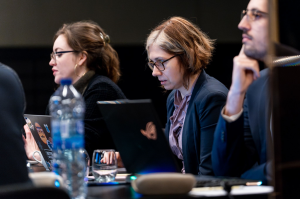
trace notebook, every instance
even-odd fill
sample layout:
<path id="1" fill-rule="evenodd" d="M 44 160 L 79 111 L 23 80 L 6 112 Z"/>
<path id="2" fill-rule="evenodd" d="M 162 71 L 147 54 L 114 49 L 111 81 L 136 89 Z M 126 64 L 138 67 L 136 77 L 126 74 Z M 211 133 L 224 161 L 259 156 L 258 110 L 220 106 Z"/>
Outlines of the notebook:
<path id="1" fill-rule="evenodd" d="M 52 149 L 53 143 L 51 133 L 51 116 L 41 115 L 33 115 L 25 114 L 24 117 L 25 121 L 29 128 L 40 150 L 43 157 L 44 161 L 42 161 L 44 166 L 47 170 L 51 170 L 52 156 Z"/>

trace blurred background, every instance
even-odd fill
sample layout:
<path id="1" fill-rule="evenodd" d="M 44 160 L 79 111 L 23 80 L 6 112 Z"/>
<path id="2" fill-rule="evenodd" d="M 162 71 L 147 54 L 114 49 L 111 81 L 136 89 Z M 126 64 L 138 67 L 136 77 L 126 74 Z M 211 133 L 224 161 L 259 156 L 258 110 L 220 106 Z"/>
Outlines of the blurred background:
<path id="1" fill-rule="evenodd" d="M 231 83 L 232 63 L 233 57 L 239 54 L 241 46 L 241 32 L 237 27 L 240 20 L 240 13 L 248 4 L 249 0 L 232 0 L 228 1 L 220 0 L 131 0 L 124 1 L 116 0 L 54 0 L 50 1 L 28 0 L 0 0 L 0 62 L 12 67 L 18 74 L 22 82 L 25 91 L 27 106 L 25 113 L 30 114 L 44 114 L 50 97 L 54 91 L 54 79 L 49 64 L 53 41 L 52 39 L 55 33 L 63 24 L 83 20 L 93 20 L 99 24 L 111 38 L 111 44 L 118 53 L 120 59 L 122 76 L 118 84 L 128 99 L 152 99 L 163 126 L 166 121 L 166 100 L 169 93 L 160 88 L 160 84 L 156 78 L 152 77 L 151 71 L 147 66 L 147 56 L 144 45 L 146 39 L 151 30 L 162 21 L 173 16 L 182 16 L 196 24 L 216 42 L 213 58 L 206 71 L 210 75 L 216 78 L 229 88 Z"/>

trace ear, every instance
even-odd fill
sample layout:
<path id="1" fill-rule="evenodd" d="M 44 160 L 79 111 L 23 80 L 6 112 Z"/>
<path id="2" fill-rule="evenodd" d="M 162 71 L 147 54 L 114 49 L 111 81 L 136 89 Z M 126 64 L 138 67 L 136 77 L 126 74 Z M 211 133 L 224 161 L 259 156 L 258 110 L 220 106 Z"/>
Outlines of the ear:
<path id="1" fill-rule="evenodd" d="M 77 65 L 81 65 L 79 66 L 86 64 L 87 58 L 87 53 L 88 52 L 84 51 L 80 53 L 79 58 L 77 63 L 79 64 Z"/>

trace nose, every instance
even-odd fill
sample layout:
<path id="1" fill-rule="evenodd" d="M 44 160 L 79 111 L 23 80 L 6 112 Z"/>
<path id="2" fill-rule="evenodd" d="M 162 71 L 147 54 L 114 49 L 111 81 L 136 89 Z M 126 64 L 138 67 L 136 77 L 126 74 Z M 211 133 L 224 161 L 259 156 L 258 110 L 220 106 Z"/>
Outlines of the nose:
<path id="1" fill-rule="evenodd" d="M 248 19 L 247 20 L 247 15 L 245 15 L 241 20 L 239 24 L 238 23 L 238 28 L 243 31 L 246 32 L 250 30 L 251 28 L 251 26 Z"/>
<path id="2" fill-rule="evenodd" d="M 156 66 L 155 65 L 152 72 L 152 76 L 156 77 L 161 75 L 162 73 L 162 72 L 158 70 Z"/>
<path id="3" fill-rule="evenodd" d="M 55 60 L 52 58 L 51 59 L 49 63 L 50 66 L 55 66 L 56 64 Z"/>

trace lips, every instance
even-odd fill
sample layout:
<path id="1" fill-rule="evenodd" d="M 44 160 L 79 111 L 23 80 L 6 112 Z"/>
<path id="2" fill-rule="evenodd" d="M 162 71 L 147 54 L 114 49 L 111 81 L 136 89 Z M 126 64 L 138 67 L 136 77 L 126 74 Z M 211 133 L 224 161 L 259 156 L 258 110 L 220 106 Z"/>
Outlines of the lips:
<path id="1" fill-rule="evenodd" d="M 53 73 L 54 77 L 55 75 L 56 74 L 58 70 L 52 69 Z"/>
<path id="2" fill-rule="evenodd" d="M 241 41 L 244 43 L 253 39 L 252 38 L 250 35 L 244 33 L 242 36 L 243 40 Z"/>
<path id="3" fill-rule="evenodd" d="M 164 84 L 168 81 L 164 80 L 159 80 L 161 83 L 162 86 Z"/>

